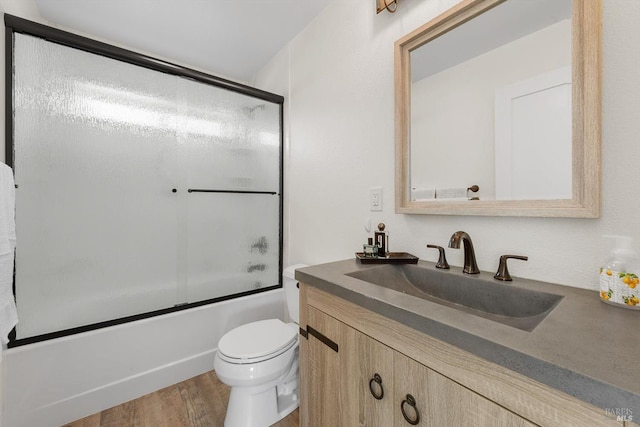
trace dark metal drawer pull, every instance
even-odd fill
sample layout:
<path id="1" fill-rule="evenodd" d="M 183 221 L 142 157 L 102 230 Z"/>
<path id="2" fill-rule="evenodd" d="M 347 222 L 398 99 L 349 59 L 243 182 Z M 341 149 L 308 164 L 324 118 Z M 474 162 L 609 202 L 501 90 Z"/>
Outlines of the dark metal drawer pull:
<path id="1" fill-rule="evenodd" d="M 409 424 L 413 425 L 417 425 L 420 421 L 420 415 L 418 410 L 416 407 L 416 403 L 415 399 L 411 394 L 407 394 L 405 399 L 401 403 L 401 411 L 404 418 Z M 415 413 L 415 417 L 412 419 L 406 414 L 405 409 L 405 403 L 414 409 L 413 410 Z"/>
<path id="2" fill-rule="evenodd" d="M 375 373 L 373 378 L 369 381 L 369 388 L 372 395 L 375 399 L 380 400 L 383 398 L 384 394 L 384 390 L 382 384 L 382 380 L 379 374 Z M 374 384 L 375 382 L 378 386 L 380 391 L 378 392 L 377 393 L 374 389 Z"/>
<path id="3" fill-rule="evenodd" d="M 307 332 L 335 351 L 336 352 L 338 352 L 338 344 L 327 337 L 312 327 L 308 325 L 307 326 Z"/>

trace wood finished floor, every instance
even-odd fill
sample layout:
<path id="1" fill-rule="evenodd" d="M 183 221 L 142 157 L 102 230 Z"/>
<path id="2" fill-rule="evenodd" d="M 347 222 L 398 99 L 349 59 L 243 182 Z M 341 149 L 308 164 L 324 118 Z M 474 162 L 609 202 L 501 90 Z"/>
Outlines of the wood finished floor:
<path id="1" fill-rule="evenodd" d="M 213 370 L 204 374 L 95 414 L 63 426 L 66 427 L 205 427 L 222 427 L 224 420 L 230 390 L 228 386 L 220 382 Z M 273 426 L 279 427 L 299 427 L 299 422 L 298 409 Z"/>

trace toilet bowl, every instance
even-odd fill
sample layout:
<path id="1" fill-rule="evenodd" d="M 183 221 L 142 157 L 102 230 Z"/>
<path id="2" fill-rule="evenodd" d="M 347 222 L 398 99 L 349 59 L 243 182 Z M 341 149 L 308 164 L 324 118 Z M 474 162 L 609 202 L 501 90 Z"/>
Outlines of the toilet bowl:
<path id="1" fill-rule="evenodd" d="M 214 361 L 214 368 L 220 381 L 230 386 L 231 390 L 224 425 L 226 427 L 266 427 L 275 423 L 289 414 L 298 407 L 298 320 L 299 307 L 297 283 L 294 277 L 295 270 L 305 265 L 295 265 L 283 270 L 283 282 L 287 299 L 287 305 L 292 322 L 287 324 L 278 319 L 261 320 L 240 326 L 228 332 L 220 339 Z"/>

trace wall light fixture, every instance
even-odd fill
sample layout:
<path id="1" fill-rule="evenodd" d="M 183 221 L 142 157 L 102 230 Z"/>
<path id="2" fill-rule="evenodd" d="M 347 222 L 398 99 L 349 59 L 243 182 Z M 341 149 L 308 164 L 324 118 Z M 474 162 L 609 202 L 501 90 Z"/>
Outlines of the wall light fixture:
<path id="1" fill-rule="evenodd" d="M 391 13 L 395 12 L 397 8 L 397 0 L 376 0 L 377 2 L 377 12 L 378 14 L 384 10 L 386 10 L 385 9 Z"/>

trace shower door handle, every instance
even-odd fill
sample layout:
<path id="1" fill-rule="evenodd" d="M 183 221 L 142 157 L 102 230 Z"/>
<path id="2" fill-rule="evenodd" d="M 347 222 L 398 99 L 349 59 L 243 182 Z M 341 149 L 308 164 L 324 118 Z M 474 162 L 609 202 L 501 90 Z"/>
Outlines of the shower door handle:
<path id="1" fill-rule="evenodd" d="M 277 195 L 278 193 L 274 191 L 265 191 L 243 190 L 235 190 L 213 189 L 196 189 L 190 188 L 186 190 L 189 193 L 222 193 L 245 194 L 260 194 Z"/>

